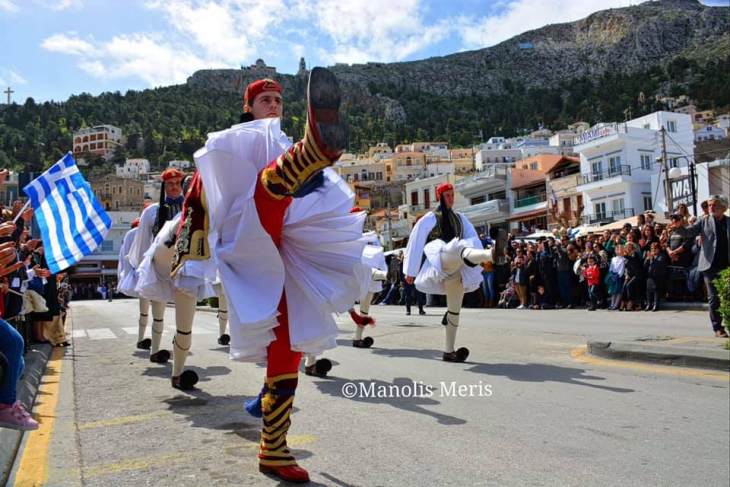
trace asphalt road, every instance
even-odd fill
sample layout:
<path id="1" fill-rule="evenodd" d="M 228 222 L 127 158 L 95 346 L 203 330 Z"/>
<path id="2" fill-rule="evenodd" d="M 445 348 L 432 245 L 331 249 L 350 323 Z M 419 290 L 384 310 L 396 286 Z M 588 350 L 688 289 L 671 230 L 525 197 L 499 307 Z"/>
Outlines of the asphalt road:
<path id="1" fill-rule="evenodd" d="M 428 316 L 406 316 L 402 307 L 374 306 L 371 311 L 379 323 L 370 333 L 376 340 L 372 350 L 351 348 L 353 326 L 346 316 L 340 317 L 340 347 L 325 354 L 336 363 L 328 379 L 301 376 L 289 442 L 301 465 L 309 470 L 314 485 L 355 486 L 491 485 L 496 486 L 574 486 L 596 485 L 727 486 L 729 477 L 730 399 L 728 375 L 689 369 L 609 362 L 580 355 L 587 339 L 628 339 L 644 336 L 710 336 L 707 313 L 690 311 L 632 313 L 571 311 L 463 310 L 457 346 L 468 346 L 472 352 L 466 364 L 443 363 L 440 358 L 444 332 L 439 322 L 444 309 L 428 309 Z M 170 365 L 151 364 L 146 353 L 135 351 L 137 311 L 136 301 L 74 302 L 69 328 L 74 342 L 62 360 L 54 425 L 47 453 L 22 451 L 48 460 L 48 485 L 137 486 L 279 485 L 277 481 L 258 473 L 256 459 L 260 422 L 242 411 L 243 401 L 259 393 L 264 371 L 259 366 L 229 361 L 226 348 L 218 346 L 216 314 L 199 311 L 193 333 L 193 353 L 187 363 L 203 377 L 196 391 L 186 394 L 169 387 Z M 165 343 L 170 344 L 173 321 L 172 308 L 167 309 Z M 51 401 L 49 392 L 37 402 Z"/>

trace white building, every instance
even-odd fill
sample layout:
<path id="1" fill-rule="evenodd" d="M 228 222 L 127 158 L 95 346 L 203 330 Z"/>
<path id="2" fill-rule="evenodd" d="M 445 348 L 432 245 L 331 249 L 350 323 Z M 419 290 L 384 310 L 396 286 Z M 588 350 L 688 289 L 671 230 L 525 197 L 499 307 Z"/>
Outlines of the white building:
<path id="1" fill-rule="evenodd" d="M 139 158 L 137 159 L 127 159 L 124 165 L 120 166 L 116 166 L 116 176 L 131 179 L 140 179 L 145 176 L 150 172 L 150 162 L 146 159 Z"/>
<path id="2" fill-rule="evenodd" d="M 716 140 L 723 139 L 727 137 L 726 130 L 712 125 L 710 125 L 694 130 L 694 138 L 695 142 L 698 142 L 710 140 Z"/>
<path id="3" fill-rule="evenodd" d="M 426 164 L 426 169 L 425 174 L 429 177 L 433 177 L 443 175 L 455 174 L 455 167 L 454 163 L 447 160 L 436 162 L 430 162 Z"/>
<path id="4" fill-rule="evenodd" d="M 521 151 L 521 155 L 518 159 L 523 159 L 542 154 L 560 154 L 561 152 L 559 147 L 551 146 L 548 140 L 543 138 L 538 139 L 532 138 L 524 138 L 513 147 Z"/>
<path id="5" fill-rule="evenodd" d="M 448 182 L 455 184 L 456 179 L 453 174 L 444 174 L 439 176 L 423 178 L 405 183 L 405 188 L 403 201 L 408 205 L 407 212 L 409 222 L 411 227 L 416 218 L 437 207 L 439 203 L 436 197 L 436 188 L 441 184 Z M 454 207 L 461 207 L 466 206 L 466 202 L 461 194 L 456 190 Z"/>
<path id="6" fill-rule="evenodd" d="M 656 161 L 662 152 L 661 127 L 666 128 L 666 148 L 671 167 L 678 167 L 682 158 L 694 152 L 694 141 L 691 116 L 684 114 L 661 111 L 620 124 L 598 124 L 575 138 L 574 149 L 580 155 L 581 167 L 581 180 L 577 190 L 583 193 L 584 223 L 606 222 L 634 215 L 654 207 L 656 189 L 651 186 L 651 177 L 660 171 L 660 166 Z"/>
<path id="7" fill-rule="evenodd" d="M 121 128 L 111 125 L 100 125 L 92 127 L 83 128 L 73 133 L 73 154 L 79 156 L 85 153 L 95 154 L 107 159 L 112 155 L 116 147 L 124 143 L 123 136 Z"/>
<path id="8" fill-rule="evenodd" d="M 726 137 L 730 137 L 730 114 L 720 114 L 716 118 L 715 126 L 725 131 Z"/>
<path id="9" fill-rule="evenodd" d="M 486 144 L 482 144 L 479 149 L 475 154 L 475 168 L 477 171 L 481 171 L 485 169 L 490 165 L 496 163 L 513 163 L 522 158 L 522 151 L 519 149 L 513 148 L 508 144 L 493 145 L 488 143 Z"/>
<path id="10" fill-rule="evenodd" d="M 173 160 L 168 162 L 168 168 L 175 168 L 184 171 L 191 169 L 192 165 L 193 164 L 189 161 L 185 160 Z"/>
<path id="11" fill-rule="evenodd" d="M 574 139 L 578 134 L 571 130 L 562 130 L 555 133 L 549 140 L 549 145 L 552 147 L 556 147 L 561 155 L 570 155 L 574 153 L 573 147 Z"/>
<path id="12" fill-rule="evenodd" d="M 459 205 L 454 207 L 466 216 L 479 232 L 487 232 L 491 226 L 497 226 L 506 227 L 506 221 L 510 214 L 510 202 L 511 170 L 512 164 L 492 164 L 473 176 L 464 178 L 455 183 L 455 192 L 463 197 L 459 199 Z"/>
<path id="13" fill-rule="evenodd" d="M 76 282 L 92 282 L 96 283 L 106 280 L 116 281 L 117 275 L 118 256 L 124 236 L 131 227 L 131 222 L 139 216 L 139 212 L 115 211 L 106 212 L 112 221 L 112 226 L 101 245 L 93 252 L 85 257 L 69 270 L 71 279 Z"/>

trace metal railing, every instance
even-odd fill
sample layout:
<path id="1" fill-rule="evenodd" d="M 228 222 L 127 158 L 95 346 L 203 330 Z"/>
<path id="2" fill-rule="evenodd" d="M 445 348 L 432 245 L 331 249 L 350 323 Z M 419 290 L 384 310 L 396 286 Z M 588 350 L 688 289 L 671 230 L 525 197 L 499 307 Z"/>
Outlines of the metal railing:
<path id="1" fill-rule="evenodd" d="M 609 223 L 613 221 L 633 216 L 635 215 L 634 208 L 626 208 L 621 210 L 610 210 L 603 213 L 589 214 L 582 215 L 582 221 L 584 224 L 605 223 Z"/>
<path id="2" fill-rule="evenodd" d="M 597 173 L 592 172 L 588 174 L 581 175 L 581 180 L 579 180 L 579 184 L 587 184 L 606 179 L 612 178 L 618 176 L 631 176 L 631 166 L 627 165 L 619 165 L 621 166 L 612 167 L 604 171 Z"/>
<path id="3" fill-rule="evenodd" d="M 539 203 L 546 201 L 546 194 L 541 194 L 522 198 L 515 200 L 514 205 L 515 208 L 519 208 Z"/>

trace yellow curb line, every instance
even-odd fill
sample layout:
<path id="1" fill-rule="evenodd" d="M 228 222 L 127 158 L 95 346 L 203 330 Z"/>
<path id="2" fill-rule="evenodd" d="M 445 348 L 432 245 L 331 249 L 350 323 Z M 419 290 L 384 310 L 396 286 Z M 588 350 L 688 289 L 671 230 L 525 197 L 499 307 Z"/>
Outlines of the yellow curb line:
<path id="1" fill-rule="evenodd" d="M 616 360 L 601 358 L 588 355 L 586 346 L 582 346 L 571 350 L 570 355 L 573 359 L 587 364 L 634 370 L 639 370 L 644 372 L 657 373 L 685 377 L 696 377 L 722 381 L 726 382 L 730 381 L 730 373 L 726 372 L 686 368 L 675 366 L 652 365 L 636 362 Z"/>
<path id="2" fill-rule="evenodd" d="M 27 440 L 24 447 L 14 483 L 14 487 L 33 487 L 45 485 L 48 475 L 48 453 L 55 421 L 55 413 L 59 398 L 60 382 L 60 376 L 63 364 L 64 348 L 54 347 L 43 377 L 56 377 L 56 380 L 45 380 L 39 387 L 34 417 L 40 424 L 39 429 L 28 433 Z"/>

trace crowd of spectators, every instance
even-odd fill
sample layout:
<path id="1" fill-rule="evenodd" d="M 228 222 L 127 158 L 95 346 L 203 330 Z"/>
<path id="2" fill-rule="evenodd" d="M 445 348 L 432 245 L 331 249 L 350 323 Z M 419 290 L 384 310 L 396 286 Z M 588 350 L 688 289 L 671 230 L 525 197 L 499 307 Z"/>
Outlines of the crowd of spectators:
<path id="1" fill-rule="evenodd" d="M 118 296 L 122 297 L 115 291 L 116 285 L 114 281 L 108 281 L 110 282 L 96 283 L 90 282 L 70 283 L 73 300 L 107 300 Z"/>
<path id="2" fill-rule="evenodd" d="M 702 213 L 699 218 L 690 215 L 686 205 L 680 203 L 668 221 L 659 221 L 654 212 L 645 212 L 618 228 L 583 235 L 571 229 L 556 231 L 553 235 L 534 239 L 522 239 L 509 235 L 501 255 L 495 255 L 495 263 L 484 265 L 481 297 L 466 295 L 464 305 L 524 309 L 561 309 L 584 308 L 591 312 L 597 309 L 630 312 L 641 311 L 654 312 L 660 309 L 663 301 L 710 301 L 711 308 L 720 306 L 708 276 L 708 264 L 702 265 L 703 246 L 707 246 L 715 233 L 725 235 L 720 231 L 702 236 L 703 229 L 712 217 L 719 227 L 725 229 L 727 218 L 721 214 L 728 209 L 726 199 L 719 197 L 701 203 Z M 417 304 L 422 315 L 424 305 L 442 305 L 438 296 L 427 296 L 405 282 L 402 270 L 402 254 L 396 251 L 387 257 L 389 272 L 383 291 L 374 297 L 373 304 L 405 305 L 407 314 L 411 314 L 411 306 Z M 727 267 L 727 239 L 720 240 L 713 267 L 716 271 Z M 716 336 L 727 336 L 716 317 L 711 317 Z M 492 246 L 497 236 L 494 232 L 490 237 L 480 235 L 486 248 Z"/>
<path id="3" fill-rule="evenodd" d="M 33 217 L 33 210 L 27 208 L 18 200 L 9 208 L 0 208 L 0 426 L 28 430 L 37 428 L 38 424 L 17 399 L 17 384 L 24 367 L 23 357 L 26 345 L 29 341 L 48 342 L 55 346 L 69 346 L 64 329 L 66 311 L 69 299 L 69 288 L 65 274 L 53 275 L 48 269 L 41 240 L 30 238 L 29 228 Z M 3 170 L 0 174 L 0 185 L 4 182 L 8 172 Z"/>

